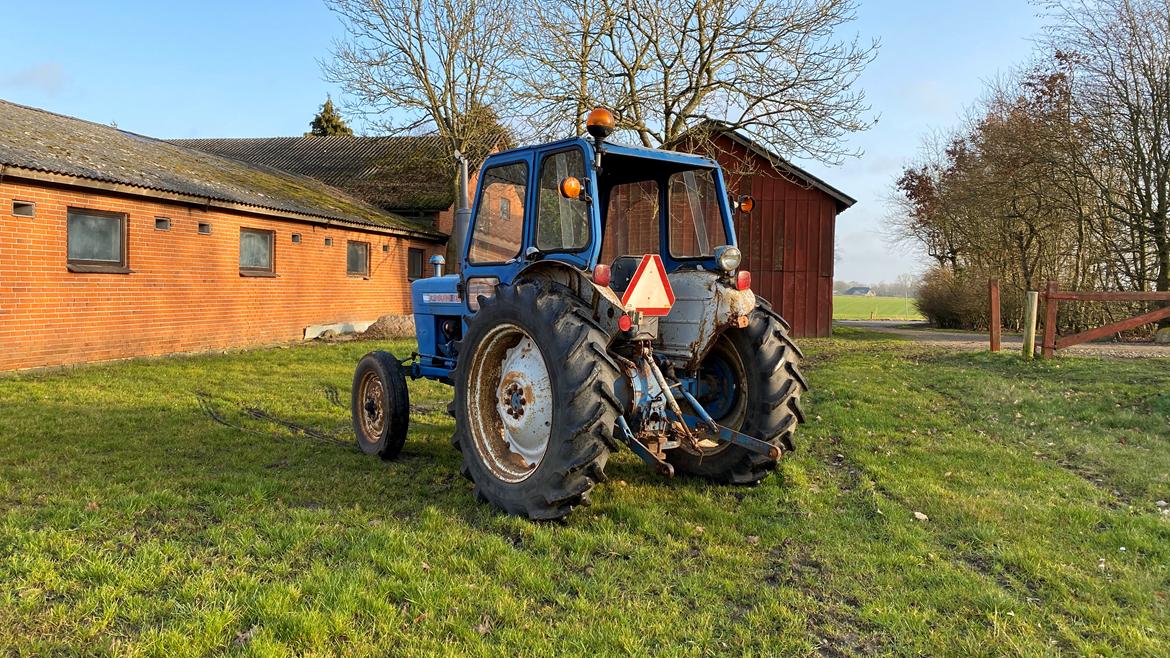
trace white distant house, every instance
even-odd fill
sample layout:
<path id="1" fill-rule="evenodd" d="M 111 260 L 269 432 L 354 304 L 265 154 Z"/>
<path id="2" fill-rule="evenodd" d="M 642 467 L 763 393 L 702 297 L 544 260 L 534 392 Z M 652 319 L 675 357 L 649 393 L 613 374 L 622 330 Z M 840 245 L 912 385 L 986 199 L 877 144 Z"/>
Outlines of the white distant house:
<path id="1" fill-rule="evenodd" d="M 863 296 L 870 297 L 875 296 L 875 294 L 870 287 L 853 287 L 846 290 L 844 294 L 851 296 Z"/>

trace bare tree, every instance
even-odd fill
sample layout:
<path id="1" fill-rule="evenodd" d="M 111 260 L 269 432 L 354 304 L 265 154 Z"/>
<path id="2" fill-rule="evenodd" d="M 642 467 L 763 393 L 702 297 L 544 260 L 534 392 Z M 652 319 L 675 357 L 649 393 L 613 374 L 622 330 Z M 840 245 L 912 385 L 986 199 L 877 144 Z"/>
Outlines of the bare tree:
<path id="1" fill-rule="evenodd" d="M 527 107 L 521 118 L 526 122 L 526 133 L 535 138 L 553 138 L 584 134 L 583 116 L 595 106 L 609 104 L 607 100 L 616 97 L 617 86 L 612 78 L 595 67 L 602 56 L 604 35 L 612 31 L 618 16 L 618 3 L 611 0 L 565 0 L 561 2 L 549 3 L 536 1 L 527 3 L 522 38 L 526 45 L 520 63 L 521 74 L 526 83 L 521 86 L 521 94 Z"/>
<path id="2" fill-rule="evenodd" d="M 673 146 L 696 135 L 696 129 L 717 122 L 722 129 L 743 130 L 776 152 L 836 162 L 853 153 L 841 145 L 844 135 L 870 127 L 864 95 L 857 87 L 858 76 L 875 55 L 877 45 L 839 37 L 842 27 L 854 18 L 854 0 L 598 0 L 593 3 L 570 3 L 562 10 L 534 11 L 537 60 L 527 95 L 536 108 L 555 118 L 568 109 L 578 112 L 595 104 L 606 104 L 617 112 L 621 126 L 629 129 L 644 146 Z"/>
<path id="3" fill-rule="evenodd" d="M 924 139 L 919 162 L 904 169 L 894 184 L 894 193 L 891 198 L 892 212 L 887 218 L 887 238 L 893 244 L 907 244 L 922 248 L 937 266 L 958 270 L 966 249 L 963 239 L 962 225 L 968 220 L 968 209 L 955 202 L 954 181 L 955 161 L 964 139 L 960 134 L 937 133 Z"/>
<path id="4" fill-rule="evenodd" d="M 371 118 L 378 128 L 394 133 L 435 129 L 449 145 L 451 152 L 475 150 L 500 138 L 499 118 L 515 105 L 513 64 L 518 44 L 514 33 L 517 17 L 517 0 L 326 0 L 330 9 L 341 19 L 346 35 L 334 42 L 333 59 L 322 64 L 327 80 L 341 84 L 363 114 Z"/>
<path id="5" fill-rule="evenodd" d="M 1142 287 L 1150 274 L 1157 290 L 1170 290 L 1170 2 L 1166 0 L 1054 0 L 1046 4 L 1056 22 L 1047 37 L 1070 76 L 1075 114 L 1087 127 L 1085 148 L 1080 152 L 1081 168 L 1119 227 L 1137 257 L 1137 266 L 1131 269 Z"/>

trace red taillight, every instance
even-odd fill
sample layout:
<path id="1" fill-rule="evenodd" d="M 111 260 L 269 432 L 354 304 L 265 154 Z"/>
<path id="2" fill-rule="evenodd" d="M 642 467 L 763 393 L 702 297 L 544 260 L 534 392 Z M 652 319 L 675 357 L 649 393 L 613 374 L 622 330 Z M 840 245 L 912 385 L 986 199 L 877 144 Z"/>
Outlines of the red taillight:
<path id="1" fill-rule="evenodd" d="M 618 326 L 620 330 L 625 331 L 629 331 L 632 326 L 632 318 L 628 315 L 621 315 L 618 320 Z"/>
<path id="2" fill-rule="evenodd" d="M 607 287 L 610 285 L 611 277 L 611 271 L 609 265 L 599 264 L 595 267 L 593 274 L 593 282 L 597 285 L 603 287 Z"/>
<path id="3" fill-rule="evenodd" d="M 749 271 L 740 271 L 737 276 L 736 283 L 736 288 L 741 291 L 748 290 L 751 286 L 751 276 Z"/>

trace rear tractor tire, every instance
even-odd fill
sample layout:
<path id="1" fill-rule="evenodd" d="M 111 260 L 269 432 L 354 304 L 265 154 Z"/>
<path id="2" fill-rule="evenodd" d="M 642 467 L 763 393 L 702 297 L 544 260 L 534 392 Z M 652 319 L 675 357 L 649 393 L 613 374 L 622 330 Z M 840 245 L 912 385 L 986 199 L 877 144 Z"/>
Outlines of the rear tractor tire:
<path id="1" fill-rule="evenodd" d="M 358 447 L 366 454 L 377 455 L 385 460 L 393 459 L 399 454 L 405 442 L 409 424 L 409 396 L 405 372 L 400 363 L 393 355 L 382 351 L 367 353 L 359 362 L 353 380 L 351 400 L 351 412 Z"/>
<path id="2" fill-rule="evenodd" d="M 792 439 L 798 424 L 805 421 L 799 398 L 809 388 L 798 368 L 802 354 L 789 336 L 786 324 L 763 300 L 759 301 L 746 328 L 726 330 L 716 341 L 700 366 L 700 378 L 707 386 L 707 394 L 698 398 L 717 423 L 790 451 L 794 449 Z M 679 472 L 722 483 L 755 485 L 777 468 L 775 460 L 735 445 L 704 441 L 698 451 L 682 448 L 668 452 L 667 458 Z"/>
<path id="3" fill-rule="evenodd" d="M 617 365 L 606 352 L 607 336 L 580 302 L 559 285 L 544 281 L 522 282 L 498 288 L 494 298 L 480 297 L 481 310 L 469 320 L 469 328 L 457 348 L 459 356 L 455 373 L 455 397 L 451 408 L 457 425 L 452 444 L 462 452 L 462 474 L 473 482 L 476 499 L 488 502 L 510 514 L 541 520 L 560 519 L 579 506 L 588 504 L 590 490 L 603 479 L 619 405 L 612 389 L 620 374 Z"/>

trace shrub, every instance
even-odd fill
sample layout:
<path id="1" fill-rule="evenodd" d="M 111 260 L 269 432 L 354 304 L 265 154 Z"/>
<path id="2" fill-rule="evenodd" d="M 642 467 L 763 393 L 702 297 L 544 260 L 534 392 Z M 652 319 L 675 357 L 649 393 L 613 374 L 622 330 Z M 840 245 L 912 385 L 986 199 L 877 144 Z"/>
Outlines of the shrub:
<path id="1" fill-rule="evenodd" d="M 969 329 L 986 328 L 988 321 L 987 314 L 986 281 L 980 282 L 975 277 L 961 273 L 957 274 L 948 269 L 936 267 L 927 271 L 924 275 L 916 296 L 916 304 L 920 312 L 934 325 L 941 328 L 962 328 Z"/>

